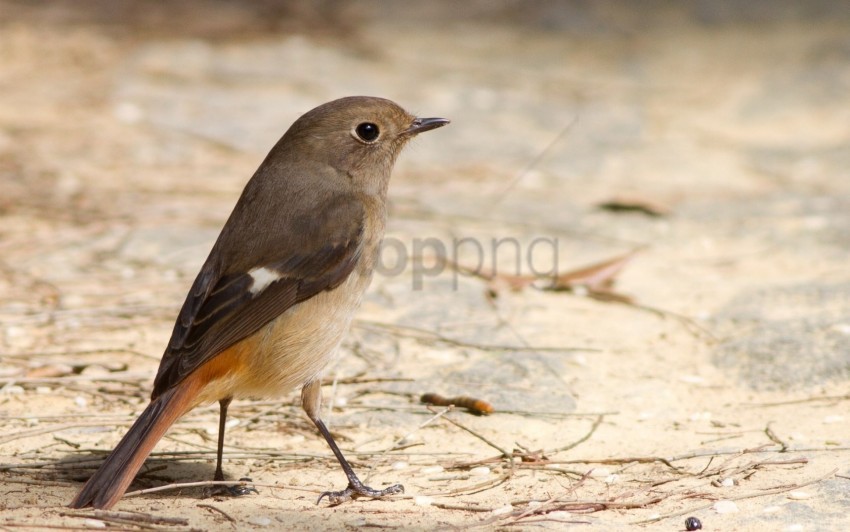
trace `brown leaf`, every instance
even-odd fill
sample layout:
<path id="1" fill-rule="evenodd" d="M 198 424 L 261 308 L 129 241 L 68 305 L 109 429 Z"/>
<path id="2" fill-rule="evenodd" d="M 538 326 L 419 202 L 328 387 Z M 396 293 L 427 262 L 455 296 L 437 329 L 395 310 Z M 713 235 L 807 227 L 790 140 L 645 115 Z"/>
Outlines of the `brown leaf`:
<path id="1" fill-rule="evenodd" d="M 567 272 L 554 278 L 550 284 L 540 289 L 550 291 L 567 291 L 578 292 L 585 291 L 589 297 L 602 301 L 633 303 L 632 297 L 612 291 L 616 277 L 625 266 L 641 248 L 637 248 L 629 253 L 598 263 Z M 483 268 L 472 269 L 459 264 L 445 257 L 439 257 L 445 264 L 459 272 L 487 281 L 487 294 L 489 298 L 495 299 L 505 290 L 519 292 L 535 283 L 540 278 L 533 276 L 502 274 Z"/>
<path id="2" fill-rule="evenodd" d="M 615 282 L 617 276 L 640 249 L 640 247 L 628 253 L 605 261 L 567 272 L 558 276 L 553 280 L 552 284 L 543 289 L 557 291 L 574 291 L 580 288 L 584 288 L 593 296 L 599 299 L 614 300 L 631 300 L 626 296 L 617 294 L 611 290 Z"/>

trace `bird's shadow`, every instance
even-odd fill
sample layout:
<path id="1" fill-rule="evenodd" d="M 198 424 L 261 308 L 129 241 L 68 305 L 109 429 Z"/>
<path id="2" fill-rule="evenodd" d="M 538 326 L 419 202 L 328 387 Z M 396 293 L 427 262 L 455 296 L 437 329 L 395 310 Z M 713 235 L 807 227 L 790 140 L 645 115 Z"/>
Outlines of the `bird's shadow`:
<path id="1" fill-rule="evenodd" d="M 147 458 L 128 489 L 126 493 L 177 483 L 187 483 L 209 481 L 213 479 L 215 470 L 215 460 L 206 460 L 193 457 L 189 461 L 171 456 L 167 457 L 153 457 Z M 75 485 L 75 491 L 79 490 L 101 465 L 110 453 L 86 450 L 67 454 L 48 466 L 54 470 L 56 480 Z M 169 493 L 200 498 L 208 498 L 210 491 L 208 486 L 182 488 Z"/>

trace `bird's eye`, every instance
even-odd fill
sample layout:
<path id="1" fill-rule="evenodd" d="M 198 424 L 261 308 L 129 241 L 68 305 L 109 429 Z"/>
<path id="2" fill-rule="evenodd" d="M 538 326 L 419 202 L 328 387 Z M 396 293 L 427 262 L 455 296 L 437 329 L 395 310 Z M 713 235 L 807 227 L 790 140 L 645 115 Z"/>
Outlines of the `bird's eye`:
<path id="1" fill-rule="evenodd" d="M 355 128 L 355 132 L 357 136 L 362 140 L 366 142 L 371 142 L 375 141 L 378 137 L 380 133 L 378 126 L 373 123 L 365 122 L 360 124 Z"/>

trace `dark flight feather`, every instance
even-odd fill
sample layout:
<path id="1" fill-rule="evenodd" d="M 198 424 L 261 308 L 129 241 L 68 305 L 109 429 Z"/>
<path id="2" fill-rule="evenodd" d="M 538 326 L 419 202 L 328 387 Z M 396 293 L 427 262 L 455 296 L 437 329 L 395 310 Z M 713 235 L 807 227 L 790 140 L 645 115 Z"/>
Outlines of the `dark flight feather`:
<path id="1" fill-rule="evenodd" d="M 255 332 L 293 306 L 322 292 L 338 287 L 352 272 L 360 257 L 365 222 L 362 202 L 349 197 L 337 197 L 327 203 L 322 213 L 306 213 L 295 223 L 287 223 L 294 230 L 274 232 L 275 239 L 258 239 L 254 246 L 266 247 L 255 255 L 266 258 L 263 264 L 246 264 L 242 256 L 222 257 L 217 250 L 234 248 L 217 242 L 195 281 L 180 312 L 155 380 L 152 398 L 157 397 L 214 356 Z M 255 282 L 249 272 L 262 267 L 278 274 L 279 278 L 255 293 L 250 292 Z M 233 216 L 241 216 L 238 203 Z M 223 232 L 218 241 L 227 239 L 229 235 Z"/>

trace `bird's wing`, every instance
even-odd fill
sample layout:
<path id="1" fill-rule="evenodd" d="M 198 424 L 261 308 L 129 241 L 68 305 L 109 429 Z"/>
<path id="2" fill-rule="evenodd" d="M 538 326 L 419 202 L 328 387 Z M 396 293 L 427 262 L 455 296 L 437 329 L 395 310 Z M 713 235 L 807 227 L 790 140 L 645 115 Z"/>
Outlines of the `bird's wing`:
<path id="1" fill-rule="evenodd" d="M 179 382 L 198 367 L 237 342 L 249 336 L 293 306 L 320 293 L 337 287 L 349 276 L 360 258 L 365 227 L 363 205 L 349 197 L 330 201 L 324 208 L 305 212 L 296 220 L 284 219 L 277 224 L 278 232 L 266 227 L 266 232 L 238 235 L 227 232 L 233 218 L 228 223 L 189 292 L 176 321 L 172 335 L 161 362 L 154 384 L 153 398 Z M 261 218 L 262 214 L 246 213 L 254 219 Z"/>

